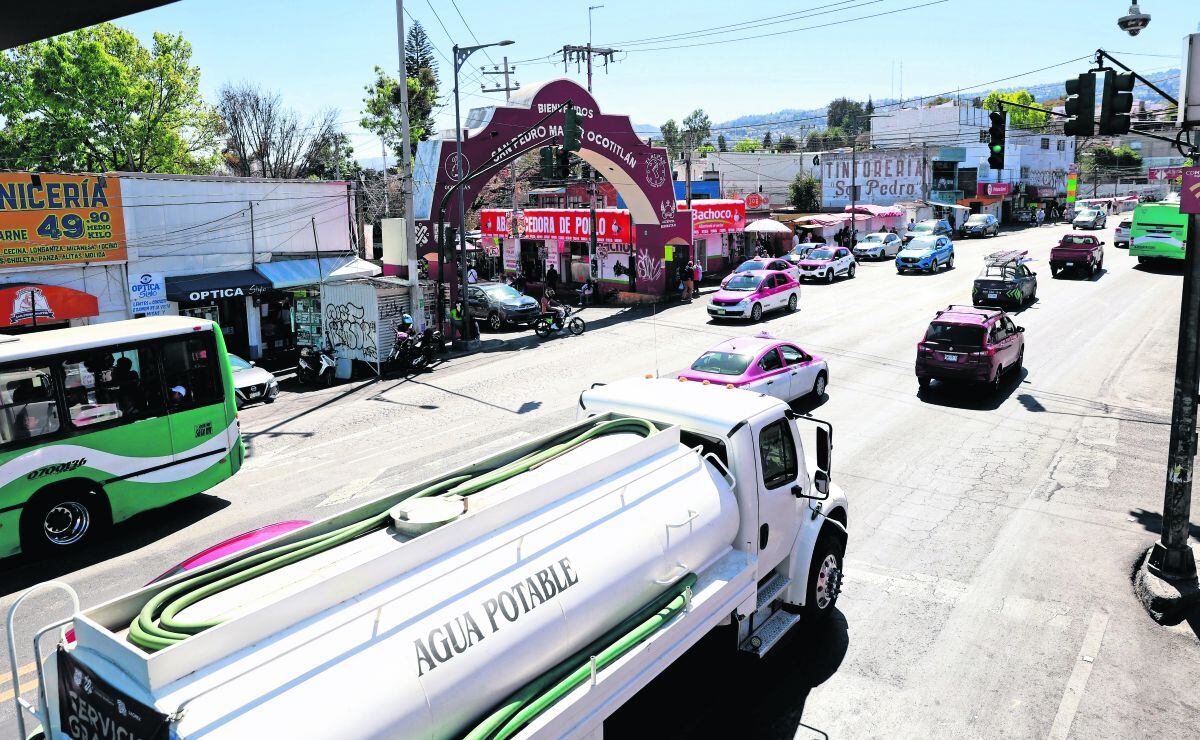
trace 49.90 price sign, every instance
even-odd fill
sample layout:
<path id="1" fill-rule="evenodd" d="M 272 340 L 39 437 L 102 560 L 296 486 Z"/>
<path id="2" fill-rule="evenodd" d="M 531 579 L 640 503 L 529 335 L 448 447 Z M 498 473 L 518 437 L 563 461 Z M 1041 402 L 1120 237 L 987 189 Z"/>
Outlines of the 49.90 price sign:
<path id="1" fill-rule="evenodd" d="M 0 173 L 0 268 L 46 266 L 81 263 L 125 261 L 127 257 L 119 179 L 93 175 Z"/>

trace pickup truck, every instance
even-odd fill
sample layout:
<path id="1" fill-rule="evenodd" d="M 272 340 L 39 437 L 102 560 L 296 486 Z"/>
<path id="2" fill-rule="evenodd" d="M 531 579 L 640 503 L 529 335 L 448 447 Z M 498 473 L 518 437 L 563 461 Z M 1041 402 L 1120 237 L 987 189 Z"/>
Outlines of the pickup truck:
<path id="1" fill-rule="evenodd" d="M 1071 270 L 1084 273 L 1093 278 L 1103 267 L 1104 255 L 1104 242 L 1092 235 L 1072 233 L 1063 236 L 1058 244 L 1052 248 L 1050 256 L 1050 268 L 1052 277 L 1056 277 L 1061 272 Z"/>
<path id="2" fill-rule="evenodd" d="M 831 481 L 832 425 L 798 414 L 778 399 L 744 390 L 687 381 L 642 379 L 597 386 L 580 394 L 576 423 L 157 582 L 110 601 L 54 620 L 33 636 L 39 681 L 36 700 L 27 700 L 14 674 L 21 737 L 28 713 L 40 723 L 42 737 L 205 737 L 602 738 L 604 720 L 707 633 L 725 624 L 734 649 L 763 657 L 796 625 L 827 620 L 840 594 L 848 522 L 846 497 Z M 13 617 L 29 590 L 10 608 L 9 649 L 15 663 Z M 58 632 L 57 649 L 43 657 L 43 642 Z M 815 436 L 815 455 L 807 458 L 802 437 Z"/>

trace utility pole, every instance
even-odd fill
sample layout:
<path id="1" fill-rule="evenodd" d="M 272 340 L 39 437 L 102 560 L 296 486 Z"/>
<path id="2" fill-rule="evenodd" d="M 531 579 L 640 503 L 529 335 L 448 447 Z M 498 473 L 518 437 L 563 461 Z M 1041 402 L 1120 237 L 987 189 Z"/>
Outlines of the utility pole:
<path id="1" fill-rule="evenodd" d="M 594 47 L 590 42 L 586 45 L 564 45 L 561 50 L 564 67 L 564 72 L 567 71 L 568 64 L 573 61 L 578 65 L 582 63 L 586 63 L 587 81 L 587 90 L 592 93 L 593 63 L 593 57 L 601 57 L 606 70 L 609 63 L 613 61 L 614 55 L 620 51 L 612 48 L 602 48 Z"/>
<path id="2" fill-rule="evenodd" d="M 384 217 L 390 217 L 390 209 L 388 195 L 388 186 L 389 180 L 387 160 L 387 150 L 386 141 L 381 137 L 380 139 L 383 162 L 382 167 L 382 178 L 384 202 Z M 407 88 L 405 83 L 401 88 Z"/>
<path id="3" fill-rule="evenodd" d="M 852 172 L 851 195 L 850 230 L 849 235 L 850 246 L 853 247 L 855 241 L 854 237 L 856 220 L 856 198 L 857 194 L 856 177 L 856 135 L 852 134 L 851 143 L 851 166 Z"/>
<path id="4" fill-rule="evenodd" d="M 506 102 L 511 101 L 511 92 L 520 89 L 520 82 L 510 81 L 510 76 L 515 74 L 515 67 L 510 67 L 506 55 L 502 61 L 502 69 L 498 69 L 494 64 L 491 70 L 481 66 L 482 75 L 503 75 L 503 87 L 498 83 L 491 88 L 481 86 L 482 92 L 505 92 Z M 512 230 L 514 241 L 514 248 L 519 258 L 521 248 L 520 237 L 513 227 L 515 223 L 515 214 L 518 209 L 517 178 L 517 168 L 519 160 L 514 160 L 510 167 L 511 206 L 509 220 L 509 225 Z M 503 250 L 501 256 L 501 271 L 503 271 Z"/>

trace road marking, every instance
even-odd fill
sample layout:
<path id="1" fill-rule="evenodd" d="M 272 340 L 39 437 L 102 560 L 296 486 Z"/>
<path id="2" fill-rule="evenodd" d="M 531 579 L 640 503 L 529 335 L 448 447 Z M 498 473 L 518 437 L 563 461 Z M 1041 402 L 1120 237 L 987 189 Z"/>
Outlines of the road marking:
<path id="1" fill-rule="evenodd" d="M 25 693 L 36 690 L 38 686 L 38 680 L 35 678 L 27 682 L 23 682 L 22 687 L 23 693 Z M 0 704 L 4 704 L 13 699 L 16 695 L 15 690 L 9 689 L 0 695 Z"/>
<path id="2" fill-rule="evenodd" d="M 23 677 L 33 672 L 37 669 L 37 662 L 31 662 L 18 668 L 17 673 L 18 677 Z M 6 671 L 3 676 L 0 676 L 0 687 L 12 681 L 11 672 Z"/>
<path id="3" fill-rule="evenodd" d="M 376 479 L 377 475 L 372 475 L 354 480 L 348 483 L 332 493 L 319 503 L 318 502 L 317 507 L 322 507 L 336 505 L 352 499 L 366 490 L 369 485 Z"/>
<path id="4" fill-rule="evenodd" d="M 1092 615 L 1091 621 L 1082 643 L 1074 669 L 1069 678 L 1057 713 L 1047 737 L 1051 740 L 1065 740 L 1068 736 L 1073 720 L 1083 696 L 1095 659 L 1099 652 L 1109 617 L 1106 613 L 1097 612 Z"/>

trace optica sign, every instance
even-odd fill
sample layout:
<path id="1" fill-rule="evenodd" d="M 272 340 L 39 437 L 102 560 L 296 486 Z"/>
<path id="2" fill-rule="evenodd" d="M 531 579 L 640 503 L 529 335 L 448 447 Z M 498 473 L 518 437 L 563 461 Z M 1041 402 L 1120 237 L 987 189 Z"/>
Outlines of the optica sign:
<path id="1" fill-rule="evenodd" d="M 524 209 L 516 235 L 524 239 L 539 240 L 559 240 L 577 242 L 588 242 L 590 234 L 590 215 L 587 209 Z M 598 243 L 611 244 L 631 244 L 633 231 L 630 213 L 626 210 L 605 209 L 596 211 L 596 237 Z M 505 238 L 513 236 L 510 224 L 510 211 L 506 209 L 485 209 L 481 212 L 480 227 L 482 237 L 498 237 Z"/>
<path id="2" fill-rule="evenodd" d="M 691 209 L 693 216 L 693 236 L 698 237 L 721 234 L 742 232 L 745 226 L 746 216 L 746 202 L 741 200 L 706 199 L 692 201 Z M 686 201 L 678 201 L 679 210 L 686 209 Z"/>

